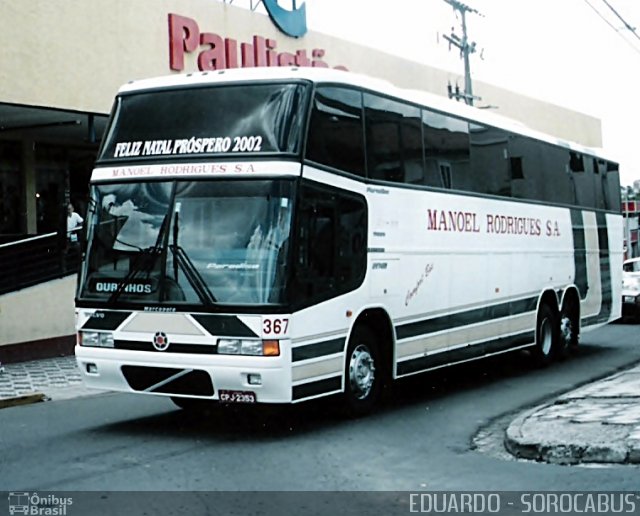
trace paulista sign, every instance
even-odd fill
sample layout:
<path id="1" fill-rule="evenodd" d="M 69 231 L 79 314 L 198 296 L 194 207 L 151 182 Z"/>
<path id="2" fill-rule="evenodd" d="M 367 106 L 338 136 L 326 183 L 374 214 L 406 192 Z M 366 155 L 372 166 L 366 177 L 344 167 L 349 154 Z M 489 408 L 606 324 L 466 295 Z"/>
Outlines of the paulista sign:
<path id="1" fill-rule="evenodd" d="M 292 52 L 278 52 L 277 47 L 277 40 L 258 35 L 254 35 L 251 42 L 238 42 L 235 38 L 224 37 L 218 34 L 210 32 L 201 32 L 200 28 L 194 19 L 171 12 L 168 16 L 169 34 L 169 53 L 170 69 L 182 72 L 185 68 L 185 55 L 197 53 L 197 66 L 200 71 L 207 71 L 238 68 L 269 66 L 284 66 L 317 67 L 328 68 L 329 64 L 324 61 L 325 49 L 319 48 L 313 48 L 309 53 L 307 49 L 299 49 Z M 331 66 L 336 69 L 347 70 L 345 66 Z"/>

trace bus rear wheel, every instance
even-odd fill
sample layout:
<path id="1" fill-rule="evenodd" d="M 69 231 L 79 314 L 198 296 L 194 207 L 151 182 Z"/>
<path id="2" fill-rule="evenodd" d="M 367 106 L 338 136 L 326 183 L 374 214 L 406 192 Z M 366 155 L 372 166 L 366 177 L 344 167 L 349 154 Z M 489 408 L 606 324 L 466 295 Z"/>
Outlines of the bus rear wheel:
<path id="1" fill-rule="evenodd" d="M 577 306 L 575 305 L 575 301 L 567 300 L 563 305 L 560 313 L 559 322 L 559 354 L 563 355 L 570 351 L 574 351 L 579 342 L 579 331 L 580 327 L 579 316 L 579 312 Z"/>
<path id="2" fill-rule="evenodd" d="M 545 366 L 551 363 L 555 357 L 557 353 L 559 342 L 559 327 L 557 311 L 555 311 L 546 303 L 541 303 L 537 317 L 536 334 L 536 340 L 534 356 L 538 365 Z"/>
<path id="3" fill-rule="evenodd" d="M 345 391 L 343 395 L 344 401 L 344 408 L 349 416 L 359 416 L 370 412 L 380 397 L 382 382 L 382 367 L 379 349 L 379 344 L 373 332 L 367 326 L 359 326 L 354 329 L 347 348 L 346 361 L 344 377 Z"/>

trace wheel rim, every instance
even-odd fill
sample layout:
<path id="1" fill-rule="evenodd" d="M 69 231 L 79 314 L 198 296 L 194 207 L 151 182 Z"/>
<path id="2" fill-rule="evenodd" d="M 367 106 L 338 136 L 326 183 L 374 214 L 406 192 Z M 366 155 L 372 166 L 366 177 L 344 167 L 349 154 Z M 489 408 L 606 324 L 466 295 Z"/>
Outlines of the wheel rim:
<path id="1" fill-rule="evenodd" d="M 349 361 L 349 378 L 351 393 L 358 399 L 363 399 L 367 397 L 372 390 L 375 378 L 375 365 L 374 360 L 368 348 L 365 345 L 361 344 L 354 349 Z"/>
<path id="2" fill-rule="evenodd" d="M 563 315 L 561 319 L 560 326 L 560 334 L 564 345 L 567 346 L 571 344 L 573 340 L 573 328 L 572 324 L 571 319 L 568 315 Z"/>
<path id="3" fill-rule="evenodd" d="M 540 343 L 542 354 L 547 357 L 550 354 L 552 346 L 552 336 L 553 338 L 551 322 L 548 318 L 544 318 L 540 326 Z"/>

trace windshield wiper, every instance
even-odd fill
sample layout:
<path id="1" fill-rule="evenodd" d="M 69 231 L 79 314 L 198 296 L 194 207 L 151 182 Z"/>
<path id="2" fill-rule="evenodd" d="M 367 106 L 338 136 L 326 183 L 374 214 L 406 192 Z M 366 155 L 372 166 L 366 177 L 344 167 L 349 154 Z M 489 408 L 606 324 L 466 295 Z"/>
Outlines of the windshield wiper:
<path id="1" fill-rule="evenodd" d="M 162 255 L 164 250 L 163 242 L 169 223 L 169 213 L 167 212 L 163 218 L 155 244 L 153 246 L 140 250 L 131 266 L 129 271 L 119 284 L 117 289 L 112 293 L 107 302 L 111 304 L 116 302 L 120 296 L 126 289 L 127 286 L 142 273 L 145 273 L 148 277 L 155 265 L 158 257 Z"/>
<path id="2" fill-rule="evenodd" d="M 183 248 L 178 245 L 180 204 L 176 203 L 174 215 L 174 222 L 172 232 L 172 243 L 169 247 L 173 256 L 174 278 L 177 283 L 178 279 L 178 268 L 181 268 L 187 280 L 192 287 L 202 303 L 206 305 L 210 305 L 215 304 L 216 300 L 203 278 Z"/>
<path id="3" fill-rule="evenodd" d="M 166 249 L 170 249 L 173 256 L 174 281 L 178 282 L 178 269 L 182 270 L 187 280 L 202 303 L 206 305 L 213 305 L 216 301 L 208 286 L 183 248 L 178 245 L 180 204 L 174 206 L 174 216 L 172 232 L 172 244 L 168 245 L 168 230 L 170 223 L 170 211 L 166 213 L 161 224 L 159 232 L 154 245 L 141 250 L 135 258 L 128 273 L 108 299 L 108 303 L 115 303 L 130 284 L 142 274 L 146 274 L 147 278 L 156 265 L 158 258 L 163 257 L 161 272 L 163 277 L 166 273 Z M 160 289 L 162 290 L 164 282 L 161 281 Z M 160 301 L 163 296 L 161 291 Z"/>
<path id="4" fill-rule="evenodd" d="M 214 304 L 216 300 L 206 283 L 182 247 L 173 245 L 170 245 L 169 248 L 172 252 L 175 264 L 181 268 L 186 278 L 200 299 L 203 304 L 210 305 Z"/>

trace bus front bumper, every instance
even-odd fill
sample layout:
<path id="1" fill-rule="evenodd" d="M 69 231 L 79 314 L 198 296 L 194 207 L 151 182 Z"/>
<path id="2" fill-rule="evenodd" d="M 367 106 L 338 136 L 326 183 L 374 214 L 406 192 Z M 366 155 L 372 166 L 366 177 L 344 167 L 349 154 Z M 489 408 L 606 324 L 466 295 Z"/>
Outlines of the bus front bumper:
<path id="1" fill-rule="evenodd" d="M 292 399 L 290 367 L 285 357 L 242 356 L 236 355 L 212 355 L 208 356 L 176 353 L 172 354 L 76 346 L 75 351 L 77 363 L 88 388 L 166 396 L 174 396 L 207 399 L 231 403 L 290 403 Z"/>

